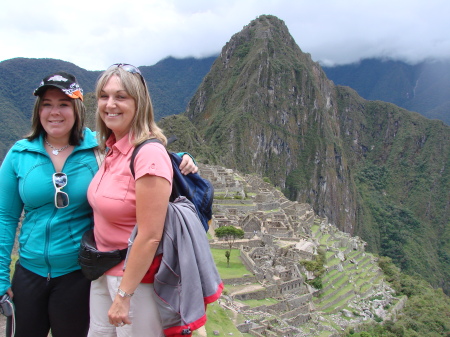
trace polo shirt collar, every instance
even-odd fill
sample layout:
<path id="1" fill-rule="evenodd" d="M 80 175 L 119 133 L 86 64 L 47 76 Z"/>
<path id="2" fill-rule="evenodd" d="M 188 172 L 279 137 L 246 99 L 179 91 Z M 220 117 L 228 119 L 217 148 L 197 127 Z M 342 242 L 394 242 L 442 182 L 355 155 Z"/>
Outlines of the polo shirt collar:
<path id="1" fill-rule="evenodd" d="M 116 141 L 115 135 L 113 134 L 112 133 L 106 142 L 106 146 L 109 148 L 115 148 L 123 154 L 126 155 L 134 146 L 129 140 L 129 134 L 128 134 L 123 137 L 118 141 Z"/>

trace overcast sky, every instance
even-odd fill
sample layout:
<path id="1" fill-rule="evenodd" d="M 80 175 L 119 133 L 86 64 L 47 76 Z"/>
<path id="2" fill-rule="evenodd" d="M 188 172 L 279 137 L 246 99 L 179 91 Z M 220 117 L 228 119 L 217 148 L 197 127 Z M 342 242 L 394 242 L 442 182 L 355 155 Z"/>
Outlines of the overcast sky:
<path id="1" fill-rule="evenodd" d="M 429 58 L 450 58 L 450 1 L 446 0 L 157 0 L 82 0 L 72 1 L 50 0 L 4 0 L 0 9 L 0 61 L 17 57 L 62 59 L 89 70 L 102 70 L 117 62 L 131 63 L 137 66 L 152 65 L 169 56 L 180 58 L 187 57 L 204 57 L 217 54 L 231 37 L 254 19 L 263 14 L 272 14 L 283 20 L 302 51 L 311 54 L 313 59 L 327 65 L 351 63 L 367 57 L 386 57 L 414 63 Z"/>

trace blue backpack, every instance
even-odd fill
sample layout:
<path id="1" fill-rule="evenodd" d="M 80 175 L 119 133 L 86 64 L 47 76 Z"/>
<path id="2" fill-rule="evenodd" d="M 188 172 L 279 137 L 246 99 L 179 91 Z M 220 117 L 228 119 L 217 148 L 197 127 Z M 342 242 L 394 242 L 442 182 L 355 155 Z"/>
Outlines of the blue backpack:
<path id="1" fill-rule="evenodd" d="M 175 153 L 167 151 L 171 160 L 173 169 L 173 176 L 172 191 L 170 201 L 173 202 L 178 196 L 184 196 L 191 201 L 194 205 L 205 231 L 208 231 L 209 227 L 209 223 L 212 218 L 212 207 L 214 195 L 214 189 L 210 181 L 201 177 L 198 173 L 191 173 L 187 175 L 183 175 L 179 169 L 182 159 L 180 156 Z M 153 138 L 145 141 L 136 146 L 132 154 L 130 164 L 130 169 L 133 176 L 135 178 L 134 165 L 134 160 L 141 147 L 146 144 L 152 142 L 157 142 L 163 144 L 157 139 Z M 177 138 L 172 138 L 168 140 L 168 144 L 172 142 Z"/>

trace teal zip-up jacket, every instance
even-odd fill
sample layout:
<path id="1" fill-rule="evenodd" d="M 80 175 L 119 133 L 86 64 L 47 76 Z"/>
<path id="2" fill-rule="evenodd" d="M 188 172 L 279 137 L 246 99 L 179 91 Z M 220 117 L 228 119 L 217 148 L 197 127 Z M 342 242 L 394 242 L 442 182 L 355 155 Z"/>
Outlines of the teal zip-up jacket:
<path id="1" fill-rule="evenodd" d="M 61 276 L 79 269 L 77 262 L 79 246 L 82 234 L 92 226 L 92 211 L 87 200 L 86 193 L 90 182 L 99 168 L 93 150 L 97 145 L 94 132 L 86 128 L 84 132 L 84 139 L 78 147 L 77 145 L 67 159 L 62 170 L 68 177 L 67 185 L 61 190 L 69 194 L 69 206 L 61 209 L 56 208 L 54 204 L 55 190 L 53 183 L 52 176 L 55 170 L 51 160 L 45 149 L 43 136 L 30 142 L 25 139 L 16 142 L 8 152 L 0 168 L 0 295 L 3 295 L 10 286 L 10 272 L 11 254 L 19 221 L 23 210 L 24 215 L 18 239 L 20 264 L 25 268 L 41 276 L 51 278 Z"/>

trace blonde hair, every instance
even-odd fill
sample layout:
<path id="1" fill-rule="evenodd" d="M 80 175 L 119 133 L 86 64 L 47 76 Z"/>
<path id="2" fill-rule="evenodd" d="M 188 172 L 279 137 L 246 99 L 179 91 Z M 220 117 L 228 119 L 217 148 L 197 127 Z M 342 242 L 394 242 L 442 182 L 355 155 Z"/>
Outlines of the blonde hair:
<path id="1" fill-rule="evenodd" d="M 70 101 L 72 105 L 74 112 L 75 121 L 70 133 L 69 142 L 70 145 L 80 145 L 80 143 L 84 138 L 83 134 L 85 119 L 86 109 L 84 103 L 79 99 L 75 99 L 71 98 Z M 36 98 L 33 110 L 32 119 L 32 123 L 30 132 L 24 137 L 30 141 L 31 141 L 37 138 L 42 134 L 45 136 L 46 132 L 41 123 L 40 118 L 40 108 L 42 100 L 42 96 L 44 95 L 45 91 L 38 96 Z"/>
<path id="2" fill-rule="evenodd" d="M 166 146 L 167 140 L 162 131 L 156 124 L 151 99 L 144 79 L 140 74 L 128 72 L 119 66 L 112 66 L 102 73 L 97 81 L 95 94 L 98 102 L 103 88 L 112 76 L 118 76 L 125 91 L 135 100 L 136 111 L 130 127 L 129 138 L 135 146 L 149 138 L 157 138 Z M 96 119 L 96 128 L 99 146 L 101 150 L 104 150 L 106 141 L 112 133 L 112 130 L 108 128 L 101 118 L 97 106 Z"/>

